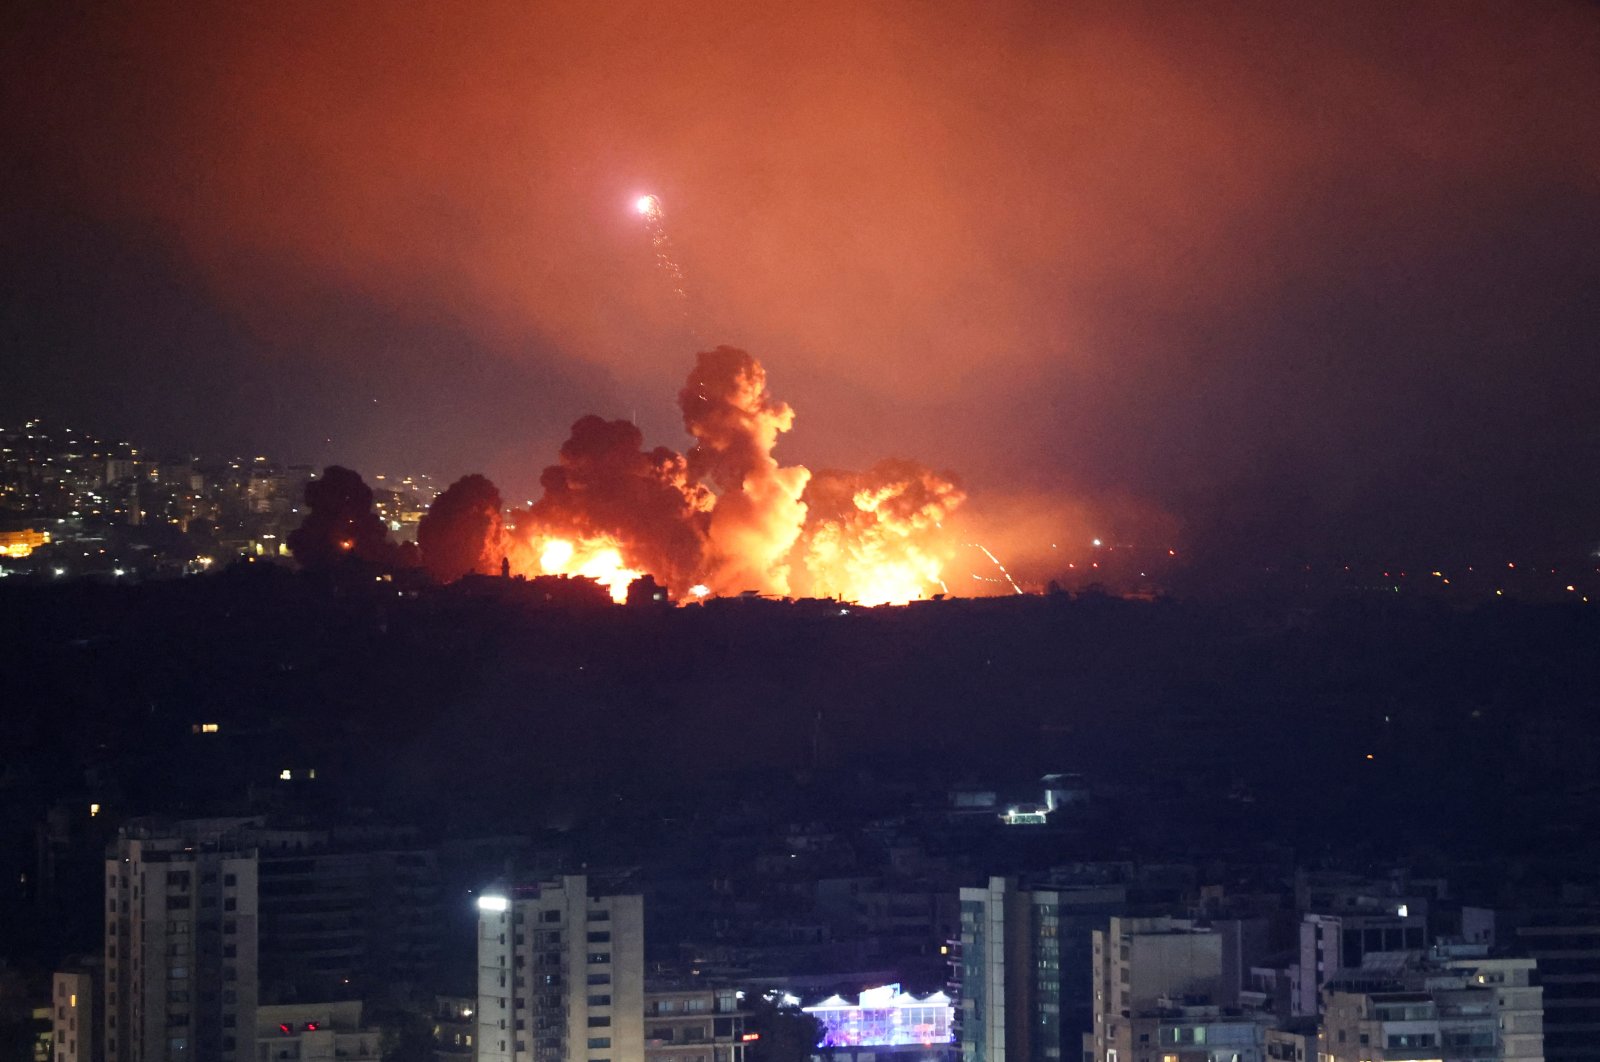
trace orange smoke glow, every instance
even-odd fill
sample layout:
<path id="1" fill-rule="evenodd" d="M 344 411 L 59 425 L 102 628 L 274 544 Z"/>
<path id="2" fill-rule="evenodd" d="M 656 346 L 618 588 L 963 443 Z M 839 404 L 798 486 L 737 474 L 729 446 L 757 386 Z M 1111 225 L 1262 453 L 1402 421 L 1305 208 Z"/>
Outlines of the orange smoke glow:
<path id="1" fill-rule="evenodd" d="M 914 548 L 903 548 L 899 557 L 887 555 L 892 552 L 882 541 L 874 543 L 864 550 L 854 551 L 842 547 L 834 534 L 823 534 L 813 545 L 811 561 L 824 571 L 823 578 L 838 589 L 835 596 L 865 606 L 906 603 L 927 598 L 941 591 L 941 561 Z"/>
<path id="2" fill-rule="evenodd" d="M 511 517 L 506 559 L 518 574 L 583 576 L 598 580 L 619 603 L 626 600 L 628 584 L 647 572 L 680 601 L 756 592 L 767 596 L 836 598 L 866 605 L 907 603 L 948 591 L 940 573 L 960 542 L 942 523 L 966 498 L 950 477 L 903 459 L 886 460 L 861 473 L 781 464 L 773 452 L 794 421 L 795 411 L 769 393 L 764 367 L 745 351 L 721 347 L 700 353 L 678 400 L 695 446 L 684 455 L 662 446 L 648 451 L 635 424 L 590 416 L 578 419 L 556 465 L 544 469 L 544 497 Z"/>
<path id="3" fill-rule="evenodd" d="M 947 592 L 942 573 L 957 544 L 943 521 L 964 503 L 965 495 L 950 478 L 909 461 L 887 460 L 864 472 L 821 471 L 812 479 L 805 496 L 811 518 L 802 534 L 796 580 L 813 596 L 837 597 L 864 605 L 901 604 Z"/>

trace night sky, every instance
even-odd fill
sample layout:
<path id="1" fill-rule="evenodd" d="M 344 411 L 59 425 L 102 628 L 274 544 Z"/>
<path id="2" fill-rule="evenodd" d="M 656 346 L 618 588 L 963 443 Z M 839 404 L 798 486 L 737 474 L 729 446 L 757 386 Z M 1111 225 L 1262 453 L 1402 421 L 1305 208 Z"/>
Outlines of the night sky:
<path id="1" fill-rule="evenodd" d="M 11 4 L 0 24 L 0 425 L 31 416 L 178 450 L 254 452 L 374 471 L 486 472 L 520 502 L 579 415 L 635 416 L 652 444 L 685 445 L 674 401 L 696 350 L 726 342 L 752 351 L 799 417 L 779 456 L 814 466 L 861 467 L 893 454 L 957 472 L 979 506 L 1071 511 L 1261 548 L 1391 551 L 1590 550 L 1600 535 L 1600 6 L 1588 3 L 864 3 L 667 3 Z M 689 297 L 674 294 L 632 202 L 658 194 Z"/>

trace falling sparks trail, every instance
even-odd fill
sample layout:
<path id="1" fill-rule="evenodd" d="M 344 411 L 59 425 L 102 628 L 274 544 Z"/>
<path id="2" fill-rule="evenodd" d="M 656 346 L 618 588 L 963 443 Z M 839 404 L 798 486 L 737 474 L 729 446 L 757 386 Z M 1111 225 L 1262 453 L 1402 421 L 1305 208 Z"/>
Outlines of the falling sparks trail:
<path id="1" fill-rule="evenodd" d="M 641 196 L 635 201 L 635 209 L 643 219 L 659 266 L 667 275 L 674 291 L 687 312 L 688 295 L 683 271 L 674 256 L 671 242 L 665 229 L 662 205 L 659 197 L 650 194 Z"/>
<path id="2" fill-rule="evenodd" d="M 972 547 L 981 551 L 995 566 L 1004 577 L 1006 582 L 1010 585 L 1015 594 L 1022 596 L 1023 592 L 1006 568 L 994 554 L 986 547 L 978 543 L 969 543 Z"/>

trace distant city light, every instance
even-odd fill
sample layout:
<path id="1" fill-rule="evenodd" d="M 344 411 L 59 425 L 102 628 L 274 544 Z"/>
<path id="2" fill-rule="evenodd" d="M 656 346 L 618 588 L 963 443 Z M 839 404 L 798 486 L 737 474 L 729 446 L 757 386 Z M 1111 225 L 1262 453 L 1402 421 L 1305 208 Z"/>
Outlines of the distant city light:
<path id="1" fill-rule="evenodd" d="M 477 906 L 480 911 L 496 913 L 503 913 L 509 909 L 509 901 L 507 897 L 498 895 L 484 895 L 477 900 Z"/>

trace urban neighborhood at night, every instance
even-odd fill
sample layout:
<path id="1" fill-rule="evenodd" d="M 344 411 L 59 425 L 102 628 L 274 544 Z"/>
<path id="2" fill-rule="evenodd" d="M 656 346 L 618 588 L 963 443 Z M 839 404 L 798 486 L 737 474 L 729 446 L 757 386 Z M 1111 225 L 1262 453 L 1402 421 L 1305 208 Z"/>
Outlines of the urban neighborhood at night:
<path id="1" fill-rule="evenodd" d="M 1600 1041 L 1600 8 L 1581 0 L 1145 4 L 1090 0 L 753 5 L 722 0 L 224 4 L 116 0 L 94 5 L 24 3 L 0 16 L 0 422 L 0 1062 L 1597 1062 Z"/>

